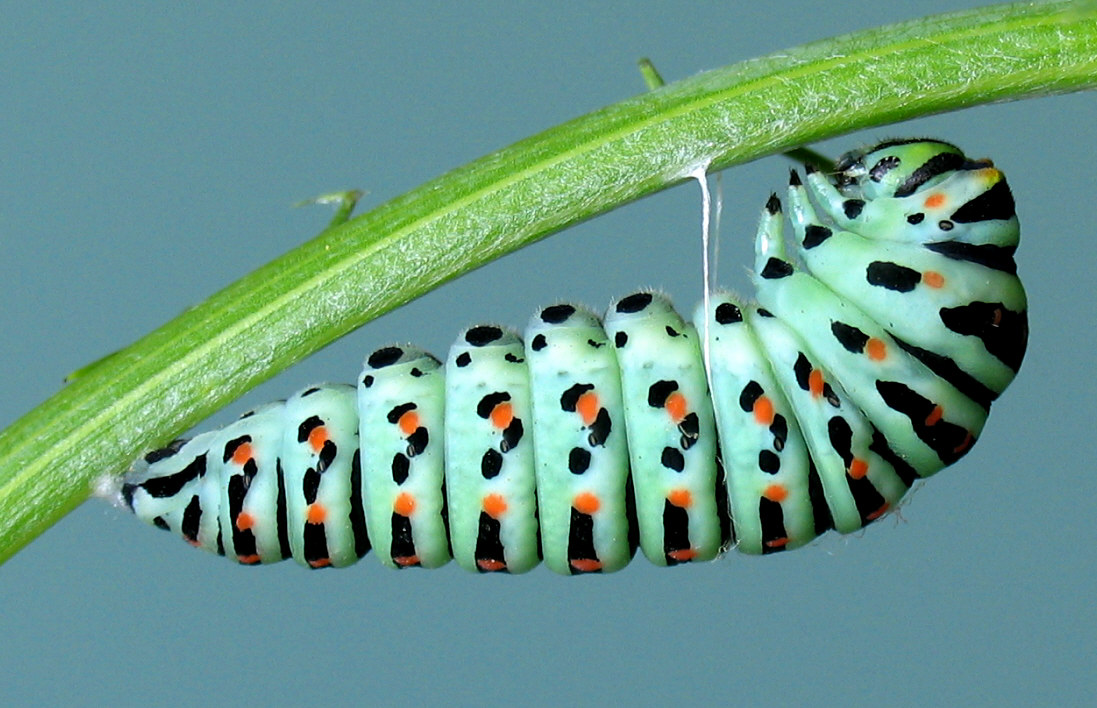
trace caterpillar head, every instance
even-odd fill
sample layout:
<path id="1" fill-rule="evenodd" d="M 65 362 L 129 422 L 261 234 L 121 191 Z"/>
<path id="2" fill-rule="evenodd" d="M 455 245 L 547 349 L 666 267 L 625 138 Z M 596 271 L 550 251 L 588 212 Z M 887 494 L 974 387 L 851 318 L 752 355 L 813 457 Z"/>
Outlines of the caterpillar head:
<path id="1" fill-rule="evenodd" d="M 855 150 L 845 154 L 837 161 L 835 169 L 839 186 L 856 185 L 864 199 L 869 200 L 885 197 L 906 197 L 921 189 L 928 188 L 946 178 L 951 172 L 962 167 L 968 161 L 961 150 L 953 145 L 942 141 L 923 139 L 886 141 L 866 150 Z"/>
<path id="2" fill-rule="evenodd" d="M 861 218 L 877 239 L 927 243 L 951 241 L 1012 247 L 1016 245 L 1019 233 L 1013 197 L 1002 173 L 988 160 L 972 160 L 953 144 L 931 139 L 889 140 L 865 150 L 856 150 L 843 155 L 836 164 L 835 183 L 845 197 L 862 200 L 867 204 Z"/>

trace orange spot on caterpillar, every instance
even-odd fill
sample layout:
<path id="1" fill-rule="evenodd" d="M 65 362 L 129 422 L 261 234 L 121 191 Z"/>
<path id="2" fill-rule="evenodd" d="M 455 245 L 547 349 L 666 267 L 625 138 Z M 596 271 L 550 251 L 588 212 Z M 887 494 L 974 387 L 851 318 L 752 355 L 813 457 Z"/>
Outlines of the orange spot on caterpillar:
<path id="1" fill-rule="evenodd" d="M 1002 308 L 995 308 L 992 314 L 991 326 L 998 327 L 1001 323 L 1003 316 Z"/>
<path id="2" fill-rule="evenodd" d="M 766 396 L 761 396 L 754 402 L 753 413 L 756 422 L 762 425 L 768 426 L 773 423 L 775 412 L 774 406 L 772 400 Z"/>
<path id="3" fill-rule="evenodd" d="M 327 510 L 322 504 L 314 503 L 309 505 L 306 516 L 307 523 L 312 524 L 321 524 L 326 520 Z"/>
<path id="4" fill-rule="evenodd" d="M 254 517 L 249 512 L 240 512 L 235 519 L 235 525 L 237 529 L 242 531 L 250 529 L 254 527 L 255 521 Z"/>
<path id="5" fill-rule="evenodd" d="M 314 452 L 320 452 L 329 438 L 327 430 L 325 426 L 317 426 L 310 431 L 308 438 L 308 443 Z"/>
<path id="6" fill-rule="evenodd" d="M 476 563 L 478 568 L 486 572 L 497 572 L 506 570 L 507 566 L 503 561 L 492 559 L 477 559 Z"/>
<path id="7" fill-rule="evenodd" d="M 884 515 L 890 508 L 890 504 L 884 503 L 881 507 L 867 515 L 866 518 L 867 520 L 872 521 L 877 519 Z"/>
<path id="8" fill-rule="evenodd" d="M 974 440 L 970 432 L 967 432 L 963 441 L 953 450 L 955 453 L 959 453 L 964 452 L 972 445 Z"/>
<path id="9" fill-rule="evenodd" d="M 410 435 L 416 431 L 420 426 L 420 418 L 418 413 L 413 410 L 409 410 L 400 417 L 397 424 L 404 435 Z"/>
<path id="10" fill-rule="evenodd" d="M 573 503 L 573 507 L 580 512 L 588 515 L 592 515 L 598 512 L 600 508 L 600 500 L 596 495 L 590 492 L 583 492 L 575 496 Z"/>
<path id="11" fill-rule="evenodd" d="M 764 489 L 762 495 L 769 500 L 780 503 L 786 500 L 788 496 L 788 490 L 784 485 L 778 484 L 771 484 Z"/>
<path id="12" fill-rule="evenodd" d="M 945 203 L 946 199 L 945 194 L 938 192 L 928 195 L 924 202 L 925 207 L 930 209 L 939 208 Z"/>
<path id="13" fill-rule="evenodd" d="M 232 458 L 233 463 L 240 466 L 245 465 L 253 456 L 253 450 L 251 444 L 245 442 L 236 447 L 233 453 Z"/>
<path id="14" fill-rule="evenodd" d="M 930 288 L 939 289 L 943 287 L 945 283 L 945 278 L 940 272 L 929 270 L 931 271 L 925 271 L 922 275 L 922 282 Z"/>
<path id="15" fill-rule="evenodd" d="M 809 391 L 813 398 L 818 398 L 822 395 L 824 387 L 824 377 L 822 371 L 819 369 L 813 369 L 809 375 L 808 381 Z"/>
<path id="16" fill-rule="evenodd" d="M 237 560 L 240 564 L 249 565 L 259 564 L 261 560 L 258 554 L 250 554 L 248 555 L 238 555 Z"/>
<path id="17" fill-rule="evenodd" d="M 496 429 L 505 430 L 511 423 L 514 417 L 512 404 L 509 402 L 503 402 L 495 406 L 491 412 L 490 417 L 491 423 Z"/>
<path id="18" fill-rule="evenodd" d="M 574 569 L 581 572 L 595 572 L 602 569 L 602 563 L 596 559 L 574 559 L 569 561 L 570 566 Z"/>
<path id="19" fill-rule="evenodd" d="M 576 403 L 576 412 L 579 414 L 584 425 L 590 425 L 594 423 L 601 408 L 600 402 L 598 394 L 592 391 L 588 391 L 580 395 Z"/>
<path id="20" fill-rule="evenodd" d="M 932 426 L 941 420 L 943 416 L 943 408 L 938 404 L 925 419 L 925 425 Z"/>
<path id="21" fill-rule="evenodd" d="M 664 403 L 664 407 L 673 422 L 677 423 L 682 421 L 688 413 L 688 403 L 685 396 L 680 392 L 677 391 L 670 394 Z"/>
<path id="22" fill-rule="evenodd" d="M 505 500 L 502 495 L 493 493 L 485 496 L 482 501 L 482 507 L 485 513 L 497 520 L 507 511 L 507 505 Z"/>
<path id="23" fill-rule="evenodd" d="M 681 508 L 689 508 L 692 504 L 692 495 L 687 489 L 676 489 L 668 493 L 667 498 L 670 503 L 675 506 Z"/>
<path id="24" fill-rule="evenodd" d="M 410 556 L 399 556 L 392 559 L 395 564 L 404 567 L 415 566 L 420 564 L 420 558 L 416 555 L 412 555 Z"/>
<path id="25" fill-rule="evenodd" d="M 672 551 L 666 554 L 669 558 L 679 562 L 688 562 L 693 560 L 697 555 L 697 551 L 690 549 L 682 549 L 680 550 Z"/>
<path id="26" fill-rule="evenodd" d="M 850 477 L 857 480 L 861 479 L 867 474 L 868 468 L 868 464 L 866 461 L 859 458 L 854 458 L 850 466 L 848 473 Z"/>
<path id="27" fill-rule="evenodd" d="M 319 559 L 313 559 L 308 561 L 308 565 L 312 568 L 316 569 L 330 566 L 331 562 L 330 558 L 321 558 Z"/>
<path id="28" fill-rule="evenodd" d="M 769 548 L 782 548 L 789 543 L 789 539 L 786 537 L 778 538 L 766 541 L 764 545 Z"/>
<path id="29" fill-rule="evenodd" d="M 401 516 L 410 517 L 416 508 L 416 500 L 411 494 L 404 492 L 397 496 L 393 504 L 393 512 Z"/>
<path id="30" fill-rule="evenodd" d="M 865 353 L 872 361 L 881 361 L 887 358 L 887 346 L 885 342 L 877 338 L 870 338 L 865 346 Z"/>

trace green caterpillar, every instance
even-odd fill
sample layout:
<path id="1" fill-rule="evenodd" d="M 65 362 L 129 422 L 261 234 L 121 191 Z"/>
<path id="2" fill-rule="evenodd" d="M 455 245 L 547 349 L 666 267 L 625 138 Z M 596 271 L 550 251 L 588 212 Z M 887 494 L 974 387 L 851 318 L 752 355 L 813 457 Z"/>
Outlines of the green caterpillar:
<path id="1" fill-rule="evenodd" d="M 617 300 L 604 319 L 571 304 L 545 307 L 533 317 L 523 339 L 500 326 L 478 326 L 463 331 L 444 362 L 413 348 L 384 347 L 368 357 L 356 387 L 325 384 L 256 410 L 226 427 L 145 455 L 122 480 L 121 498 L 138 517 L 243 564 L 260 564 L 291 557 L 311 568 L 352 565 L 372 548 L 382 563 L 395 568 L 441 566 L 452 558 L 471 571 L 522 573 L 542 562 L 558 573 L 612 572 L 626 566 L 638 546 L 653 564 L 668 565 L 713 559 L 733 545 L 743 553 L 762 554 L 800 547 L 828 529 L 853 532 L 892 510 L 914 482 L 954 462 L 971 449 L 995 400 L 1020 368 L 1027 340 L 1026 300 L 1013 257 L 1020 237 L 1013 199 L 1002 172 L 942 141 L 896 140 L 845 155 L 836 166 L 836 185 L 809 168 L 805 185 L 794 170 L 787 193 L 797 262 L 786 253 L 781 204 L 774 194 L 765 205 L 756 241 L 756 305 L 718 292 L 689 324 L 658 294 L 642 292 Z"/>

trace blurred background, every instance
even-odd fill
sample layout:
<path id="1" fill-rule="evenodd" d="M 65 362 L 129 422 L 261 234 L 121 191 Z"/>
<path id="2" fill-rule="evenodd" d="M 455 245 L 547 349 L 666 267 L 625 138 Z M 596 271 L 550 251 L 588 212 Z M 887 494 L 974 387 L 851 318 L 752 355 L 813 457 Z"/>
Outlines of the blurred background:
<path id="1" fill-rule="evenodd" d="M 976 451 L 917 491 L 901 513 L 854 537 L 828 536 L 805 550 L 759 559 L 735 555 L 714 564 L 660 571 L 639 558 L 624 572 L 604 577 L 560 578 L 541 568 L 522 577 L 480 577 L 458 570 L 392 572 L 370 558 L 349 570 L 310 573 L 291 563 L 249 570 L 194 550 L 99 501 L 88 502 L 0 568 L 0 693 L 7 703 L 127 704 L 274 703 L 409 705 L 712 704 L 1084 704 L 1097 688 L 1093 667 L 1095 566 L 1094 299 L 1087 293 L 1097 267 L 1093 205 L 1097 95 L 1084 94 L 984 107 L 857 134 L 816 147 L 832 155 L 888 136 L 933 135 L 958 143 L 974 156 L 990 156 L 1009 174 L 1025 233 L 1018 261 L 1031 299 L 1031 347 L 1020 377 L 999 403 Z M 5 426 L 54 392 L 69 372 L 124 345 L 323 228 L 331 211 L 290 205 L 322 191 L 365 188 L 364 210 L 503 145 L 644 90 L 635 60 L 649 55 L 668 81 L 815 39 L 979 3 L 927 0 L 916 5 L 864 2 L 564 4 L 520 2 L 209 5 L 6 3 L 0 31 L 0 361 L 4 366 L 0 421 Z M 385 343 L 410 340 L 441 355 L 462 326 L 489 320 L 521 327 L 538 305 L 567 298 L 597 307 L 639 287 L 661 287 L 688 312 L 701 293 L 698 189 L 688 184 L 600 217 L 475 272 L 354 333 L 244 397 L 209 423 L 219 426 L 252 406 L 318 381 L 353 381 L 364 354 Z M 770 191 L 784 185 L 788 163 L 776 156 L 725 173 L 721 282 L 743 290 L 757 212 Z"/>

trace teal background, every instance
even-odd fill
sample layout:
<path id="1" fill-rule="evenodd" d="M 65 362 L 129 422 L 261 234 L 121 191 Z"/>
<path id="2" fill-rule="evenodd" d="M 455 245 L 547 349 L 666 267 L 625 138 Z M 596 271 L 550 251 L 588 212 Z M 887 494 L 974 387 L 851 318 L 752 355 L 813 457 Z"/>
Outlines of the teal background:
<path id="1" fill-rule="evenodd" d="M 348 571 L 309 573 L 291 564 L 248 570 L 196 551 L 96 500 L 84 505 L 0 568 L 0 696 L 4 703 L 106 704 L 527 705 L 607 704 L 1084 705 L 1094 700 L 1095 441 L 1094 148 L 1097 96 L 1082 94 L 974 109 L 849 136 L 818 147 L 831 154 L 884 137 L 926 134 L 954 141 L 975 155 L 991 155 L 1010 177 L 1025 231 L 1019 260 L 1031 300 L 1032 340 L 1022 375 L 1000 402 L 976 451 L 917 491 L 901 513 L 852 538 L 828 537 L 799 552 L 759 559 L 733 555 L 719 563 L 661 571 L 639 559 L 618 575 L 569 579 L 539 569 L 522 577 L 480 577 L 458 570 L 392 572 L 371 558 Z M 67 372 L 118 348 L 318 231 L 330 215 L 324 208 L 292 209 L 293 202 L 334 188 L 363 187 L 366 209 L 500 146 L 644 90 L 634 62 L 649 55 L 669 80 L 826 36 L 978 3 L 925 1 L 918 3 L 480 3 L 170 4 L 4 3 L 0 12 L 0 424 L 7 424 L 56 391 Z M 251 406 L 321 380 L 353 380 L 364 354 L 382 344 L 411 339 L 441 355 L 460 328 L 484 320 L 521 326 L 538 305 L 569 298 L 599 307 L 641 285 L 663 288 L 687 311 L 700 296 L 697 188 L 689 184 L 625 207 L 488 266 L 354 333 L 241 399 L 212 422 L 218 426 Z M 787 161 L 771 158 L 725 172 L 721 282 L 742 288 L 757 210 L 786 179 Z"/>

